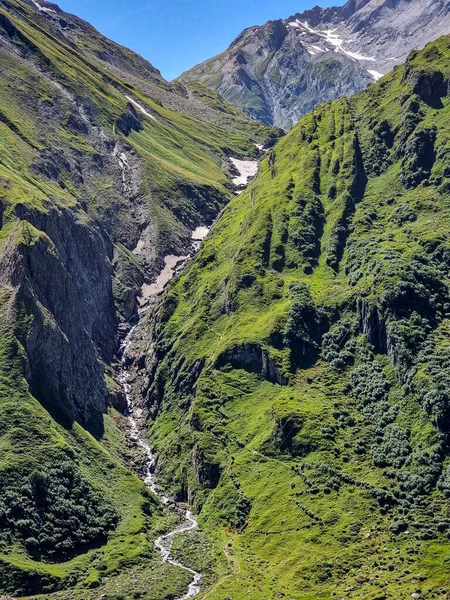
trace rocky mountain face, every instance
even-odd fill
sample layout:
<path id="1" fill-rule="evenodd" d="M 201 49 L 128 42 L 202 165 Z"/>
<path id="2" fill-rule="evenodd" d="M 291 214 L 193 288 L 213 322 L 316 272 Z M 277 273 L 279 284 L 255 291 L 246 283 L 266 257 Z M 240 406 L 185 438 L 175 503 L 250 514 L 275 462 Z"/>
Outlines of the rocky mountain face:
<path id="1" fill-rule="evenodd" d="M 248 190 L 228 205 L 200 251 L 147 317 L 146 367 L 142 374 L 151 437 L 160 455 L 157 475 L 174 494 L 196 504 L 200 526 L 211 534 L 218 555 L 224 546 L 237 568 L 214 587 L 211 598 L 440 598 L 446 598 L 450 544 L 448 501 L 450 497 L 450 386 L 448 372 L 450 356 L 450 248 L 449 244 L 450 190 L 450 36 L 446 36 L 409 55 L 407 62 L 355 96 L 321 104 L 311 111 L 268 153 Z"/>
<path id="2" fill-rule="evenodd" d="M 227 135 L 231 141 L 237 123 L 231 124 L 234 111 L 226 115 L 191 95 L 188 89 L 172 88 L 148 62 L 100 36 L 90 25 L 61 11 L 55 4 L 11 2 L 4 1 L 0 18 L 3 99 L 1 121 L 6 140 L 2 161 L 2 230 L 11 232 L 4 258 L 13 267 L 2 274 L 18 288 L 37 333 L 27 333 L 26 346 L 30 358 L 27 369 L 33 389 L 50 403 L 65 390 L 64 406 L 89 405 L 82 399 L 91 396 L 93 406 L 105 408 L 107 395 L 99 360 L 109 363 L 117 347 L 116 332 L 119 315 L 127 319 L 133 314 L 139 287 L 159 270 L 165 254 L 189 250 L 191 228 L 211 221 L 233 192 L 227 177 L 227 154 L 257 152 L 242 135 L 234 148 L 227 147 Z M 188 140 L 191 130 L 202 126 L 187 116 L 191 103 L 195 114 L 201 105 L 207 122 L 215 121 L 199 144 Z M 149 106 L 143 91 L 157 85 L 161 90 L 161 97 L 174 96 L 173 105 L 180 98 L 181 111 L 176 112 L 151 97 Z M 152 139 L 163 135 L 171 131 L 173 140 L 164 147 L 156 146 Z M 244 129 L 259 131 L 251 122 L 236 114 Z M 134 80 L 142 81 L 141 87 L 135 87 L 121 76 Z M 100 389 L 96 391 L 95 371 L 101 377 Z M 60 378 L 50 386 L 50 379 L 58 373 Z M 73 358 L 67 360 L 64 346 Z M 186 152 L 175 149 L 178 142 Z"/>
<path id="3" fill-rule="evenodd" d="M 0 593 L 31 594 L 50 591 L 75 583 L 81 578 L 96 578 L 94 547 L 102 546 L 108 569 L 116 570 L 122 559 L 140 561 L 147 548 L 136 550 L 143 531 L 150 532 L 159 517 L 153 513 L 140 481 L 123 466 L 134 459 L 125 445 L 123 415 L 126 401 L 113 364 L 119 347 L 119 325 L 135 314 L 142 285 L 152 283 L 168 254 L 187 255 L 192 251 L 192 229 L 210 224 L 237 190 L 231 180 L 236 171 L 229 157 L 257 159 L 257 145 L 274 142 L 281 132 L 256 123 L 214 93 L 200 86 L 169 85 L 149 62 L 103 37 L 90 25 L 45 1 L 0 0 L 0 444 L 3 452 L 0 467 Z M 125 546 L 117 560 L 117 544 Z"/>
<path id="4" fill-rule="evenodd" d="M 262 26 L 248 28 L 221 54 L 181 75 L 178 81 L 185 82 L 196 81 L 216 91 L 262 123 L 278 125 L 287 129 L 316 105 L 321 102 L 359 91 L 388 72 L 396 65 L 403 63 L 410 51 L 423 48 L 428 42 L 450 32 L 450 2 L 443 0 L 349 0 L 344 6 L 324 9 L 317 7 L 283 20 L 271 21 Z"/>

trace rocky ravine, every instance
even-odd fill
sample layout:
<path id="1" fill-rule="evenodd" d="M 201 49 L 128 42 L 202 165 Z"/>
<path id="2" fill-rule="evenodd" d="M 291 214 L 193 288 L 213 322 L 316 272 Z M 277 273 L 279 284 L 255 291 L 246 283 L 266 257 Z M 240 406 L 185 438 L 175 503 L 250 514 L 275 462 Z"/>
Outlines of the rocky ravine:
<path id="1" fill-rule="evenodd" d="M 181 273 L 188 260 L 192 258 L 200 248 L 203 240 L 209 234 L 210 228 L 204 224 L 192 231 L 191 253 L 186 256 L 167 255 L 164 260 L 164 267 L 153 283 L 143 284 L 138 301 L 140 308 L 130 321 L 131 326 L 120 348 L 119 355 L 121 359 L 118 378 L 123 390 L 126 408 L 124 412 L 129 422 L 129 431 L 128 436 L 131 443 L 140 447 L 146 457 L 145 482 L 162 504 L 179 515 L 183 522 L 174 529 L 155 540 L 155 547 L 162 556 L 163 562 L 167 562 L 192 574 L 192 580 L 185 595 L 176 600 L 188 600 L 199 594 L 202 574 L 174 559 L 170 554 L 174 537 L 196 529 L 198 525 L 196 517 L 183 503 L 171 501 L 159 484 L 157 479 L 158 459 L 147 440 L 145 422 L 148 415 L 148 406 L 146 406 L 146 394 L 148 387 L 148 377 L 144 368 L 145 355 L 143 354 L 147 336 L 145 317 L 173 277 Z M 233 181 L 241 192 L 252 177 L 256 175 L 258 168 L 258 161 L 242 161 L 238 159 L 230 159 L 236 171 Z"/>
<path id="2" fill-rule="evenodd" d="M 450 32 L 449 2 L 444 0 L 349 0 L 344 6 L 324 9 L 317 7 L 283 20 L 271 21 L 262 26 L 250 27 L 240 34 L 226 51 L 185 73 L 178 79 L 182 82 L 197 81 L 219 92 L 227 99 L 261 122 L 288 128 L 317 104 L 343 95 L 348 96 L 364 88 L 404 61 L 411 50 L 423 48 L 428 42 Z"/>
<path id="3" fill-rule="evenodd" d="M 132 387 L 129 381 L 130 373 L 127 368 L 129 356 L 128 352 L 134 330 L 134 326 L 123 343 L 122 350 L 122 366 L 120 378 L 127 404 L 125 413 L 129 422 L 129 437 L 131 442 L 138 445 L 144 453 L 147 461 L 145 483 L 162 504 L 179 515 L 182 520 L 181 524 L 171 531 L 158 537 L 155 541 L 155 547 L 162 557 L 163 561 L 189 572 L 193 577 L 185 595 L 176 600 L 187 600 L 194 597 L 199 593 L 202 574 L 181 563 L 171 556 L 171 550 L 174 537 L 193 530 L 198 527 L 197 519 L 193 513 L 182 505 L 171 502 L 158 485 L 155 475 L 155 466 L 156 458 L 146 438 L 141 409 L 137 409 L 133 400 Z"/>

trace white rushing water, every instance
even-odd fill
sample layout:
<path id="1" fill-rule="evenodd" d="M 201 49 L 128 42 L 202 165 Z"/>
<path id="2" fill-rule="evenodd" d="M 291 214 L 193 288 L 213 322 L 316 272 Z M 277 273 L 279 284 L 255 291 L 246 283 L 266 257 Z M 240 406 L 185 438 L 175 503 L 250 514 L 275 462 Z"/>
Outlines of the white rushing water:
<path id="1" fill-rule="evenodd" d="M 128 419 L 131 441 L 139 445 L 147 457 L 146 474 L 144 482 L 162 504 L 168 507 L 171 503 L 157 484 L 155 476 L 155 456 L 138 422 L 138 412 L 134 406 L 130 379 L 131 375 L 127 368 L 127 357 L 136 325 L 131 328 L 121 347 L 122 365 L 120 379 L 126 397 L 127 407 L 126 415 Z M 155 542 L 155 547 L 161 555 L 163 561 L 186 571 L 192 575 L 192 580 L 185 595 L 174 600 L 188 600 L 195 597 L 200 591 L 200 585 L 202 578 L 202 574 L 174 559 L 171 555 L 173 540 L 175 536 L 194 530 L 198 527 L 197 519 L 191 511 L 184 508 L 178 513 L 183 517 L 184 521 L 172 531 L 159 537 Z M 167 255 L 165 259 L 165 266 L 153 284 L 144 284 L 141 291 L 141 296 L 138 300 L 140 307 L 139 314 L 144 313 L 152 303 L 163 291 L 168 282 L 173 278 L 181 264 L 186 262 L 190 256 L 183 256 Z M 210 228 L 206 226 L 199 226 L 191 234 L 192 244 L 192 256 L 199 250 L 203 239 L 208 235 Z"/>
<path id="2" fill-rule="evenodd" d="M 128 407 L 126 413 L 130 429 L 130 439 L 141 447 L 148 460 L 146 468 L 145 484 L 166 507 L 170 504 L 170 500 L 166 497 L 157 484 L 154 473 L 155 467 L 155 456 L 139 426 L 134 414 L 134 408 L 129 380 L 130 375 L 126 368 L 127 352 L 129 348 L 134 328 L 133 326 L 122 346 L 122 373 L 120 378 L 126 397 Z M 159 537 L 155 542 L 155 548 L 160 552 L 163 561 L 188 572 L 192 575 L 192 580 L 185 595 L 174 600 L 188 600 L 195 597 L 200 591 L 200 585 L 202 578 L 202 574 L 182 564 L 171 556 L 171 550 L 173 542 L 173 538 L 177 535 L 192 531 L 198 527 L 198 523 L 194 514 L 189 510 L 183 510 L 182 515 L 185 521 L 170 532 Z"/>

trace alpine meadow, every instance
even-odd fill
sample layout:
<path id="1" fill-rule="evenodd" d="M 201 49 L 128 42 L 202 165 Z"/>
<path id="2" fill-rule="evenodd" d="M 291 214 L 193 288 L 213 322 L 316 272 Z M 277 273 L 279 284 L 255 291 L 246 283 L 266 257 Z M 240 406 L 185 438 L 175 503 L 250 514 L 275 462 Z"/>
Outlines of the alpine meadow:
<path id="1" fill-rule="evenodd" d="M 88 23 L 45 0 L 0 0 L 0 598 L 45 600 L 277 600 L 421 600 L 450 598 L 450 1 L 438 0 L 351 0 L 341 7 L 311 8 L 286 19 L 247 28 L 225 52 L 169 82 L 144 58 L 104 37 Z"/>

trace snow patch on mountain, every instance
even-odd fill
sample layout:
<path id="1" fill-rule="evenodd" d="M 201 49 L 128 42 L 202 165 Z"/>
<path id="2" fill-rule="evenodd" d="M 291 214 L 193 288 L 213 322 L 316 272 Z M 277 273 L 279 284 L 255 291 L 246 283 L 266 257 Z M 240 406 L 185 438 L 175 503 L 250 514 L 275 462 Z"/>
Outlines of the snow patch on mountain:
<path id="1" fill-rule="evenodd" d="M 335 34 L 335 30 L 326 30 L 322 32 L 320 32 L 317 30 L 313 30 L 309 28 L 310 31 L 312 31 L 318 35 L 325 37 L 326 41 L 332 45 L 338 50 L 342 51 L 342 44 L 345 42 Z"/>
<path id="2" fill-rule="evenodd" d="M 142 113 L 146 116 L 156 121 L 156 118 L 151 114 L 141 105 L 131 97 L 126 95 L 125 98 L 130 102 Z"/>
<path id="3" fill-rule="evenodd" d="M 371 61 L 375 62 L 377 58 L 373 57 L 368 57 L 356 52 L 353 52 L 347 51 L 341 47 L 340 46 L 340 51 L 346 54 L 350 57 L 360 61 Z"/>
<path id="4" fill-rule="evenodd" d="M 324 49 L 316 45 L 309 45 L 303 44 L 310 54 L 315 54 L 332 50 L 340 52 L 358 61 L 369 61 L 373 62 L 377 59 L 372 56 L 366 56 L 358 52 L 353 52 L 345 49 L 343 46 L 351 42 L 344 40 L 336 33 L 337 29 L 319 30 L 314 28 L 309 25 L 308 21 L 300 21 L 298 20 L 289 22 L 288 25 L 294 28 L 307 30 L 303 34 L 307 32 L 323 39 L 325 43 L 330 46 Z"/>
<path id="5" fill-rule="evenodd" d="M 232 178 L 233 183 L 237 186 L 244 186 L 248 184 L 250 179 L 251 179 L 256 175 L 258 170 L 259 164 L 257 160 L 242 160 L 234 158 L 229 158 L 239 173 L 239 175 Z"/>
<path id="6" fill-rule="evenodd" d="M 35 0 L 31 0 L 33 1 L 33 3 L 39 11 L 50 14 L 56 14 L 58 13 L 54 10 L 41 5 Z"/>
<path id="7" fill-rule="evenodd" d="M 310 55 L 314 55 L 318 53 L 316 49 L 315 51 L 314 48 L 309 46 L 305 44 L 303 44 L 303 45 L 307 51 Z"/>
<path id="8" fill-rule="evenodd" d="M 381 73 L 375 70 L 368 69 L 369 74 L 373 77 L 375 81 L 376 81 L 383 77 L 384 75 Z"/>

